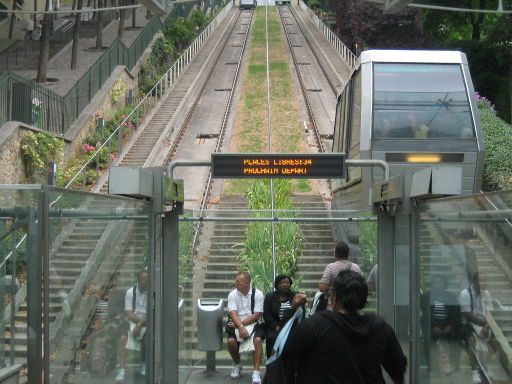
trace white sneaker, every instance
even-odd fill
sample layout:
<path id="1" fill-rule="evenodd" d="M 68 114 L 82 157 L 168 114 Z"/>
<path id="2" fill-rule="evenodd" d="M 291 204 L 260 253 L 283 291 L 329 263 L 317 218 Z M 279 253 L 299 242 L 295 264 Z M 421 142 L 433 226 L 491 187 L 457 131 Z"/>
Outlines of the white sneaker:
<path id="1" fill-rule="evenodd" d="M 142 376 L 146 376 L 146 368 L 145 364 L 141 364 L 140 369 L 140 375 Z"/>
<path id="2" fill-rule="evenodd" d="M 240 378 L 242 369 L 243 368 L 241 364 L 235 364 L 231 372 L 230 377 L 234 379 L 239 378 Z"/>
<path id="3" fill-rule="evenodd" d="M 260 373 L 259 371 L 253 371 L 252 378 L 252 384 L 261 384 L 261 380 Z"/>
<path id="4" fill-rule="evenodd" d="M 115 382 L 120 383 L 125 381 L 125 369 L 121 368 L 120 368 L 117 375 L 115 379 Z"/>
<path id="5" fill-rule="evenodd" d="M 480 374 L 478 370 L 474 370 L 472 373 L 472 377 L 473 381 L 474 384 L 481 384 L 482 382 Z"/>

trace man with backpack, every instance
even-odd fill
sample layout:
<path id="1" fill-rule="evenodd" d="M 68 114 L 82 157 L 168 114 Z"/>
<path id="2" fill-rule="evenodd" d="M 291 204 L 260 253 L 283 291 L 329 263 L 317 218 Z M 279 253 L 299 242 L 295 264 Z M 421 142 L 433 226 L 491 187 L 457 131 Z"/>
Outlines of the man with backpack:
<path id="1" fill-rule="evenodd" d="M 140 369 L 140 375 L 145 377 L 145 340 L 146 324 L 147 302 L 147 290 L 148 270 L 141 270 L 137 276 L 137 284 L 126 291 L 125 300 L 125 310 L 129 325 L 127 332 L 122 335 L 120 340 L 119 361 L 120 368 L 115 380 L 117 382 L 124 382 L 126 375 L 125 367 L 126 355 L 126 349 L 141 351 L 142 361 Z"/>
<path id="2" fill-rule="evenodd" d="M 408 363 L 392 327 L 379 316 L 372 314 L 366 314 L 363 310 L 367 302 L 368 288 L 365 280 L 359 273 L 349 270 L 343 270 L 334 278 L 333 289 L 335 303 L 333 311 L 321 311 L 302 321 L 292 330 L 287 340 L 282 353 L 283 363 L 297 366 L 295 384 L 351 384 L 384 383 L 383 368 L 389 375 L 393 384 L 404 384 L 404 374 Z"/>
<path id="3" fill-rule="evenodd" d="M 251 286 L 251 275 L 247 272 L 237 272 L 235 284 L 236 288 L 228 296 L 228 306 L 229 318 L 226 326 L 228 350 L 233 360 L 234 364 L 231 374 L 231 378 L 239 378 L 243 367 L 240 363 L 240 344 L 245 340 L 250 342 L 250 337 L 254 346 L 252 384 L 261 384 L 261 379 L 259 370 L 262 357 L 262 342 L 265 336 L 264 328 L 258 323 L 263 311 L 264 296 L 261 291 Z"/>

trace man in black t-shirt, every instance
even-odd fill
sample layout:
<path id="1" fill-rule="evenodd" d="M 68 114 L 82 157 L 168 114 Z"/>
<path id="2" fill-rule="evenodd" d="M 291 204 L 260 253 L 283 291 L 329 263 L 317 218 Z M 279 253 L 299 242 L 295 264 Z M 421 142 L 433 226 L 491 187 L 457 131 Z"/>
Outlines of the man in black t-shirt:
<path id="1" fill-rule="evenodd" d="M 381 318 L 372 314 L 366 314 L 361 311 L 367 302 L 368 288 L 362 274 L 349 270 L 342 270 L 335 279 L 334 284 L 335 306 L 333 311 L 319 312 L 299 324 L 290 334 L 282 355 L 285 361 L 295 361 L 298 368 L 296 375 L 297 384 L 349 384 L 384 383 L 382 368 L 386 370 L 395 384 L 403 384 L 407 362 L 393 329 Z"/>

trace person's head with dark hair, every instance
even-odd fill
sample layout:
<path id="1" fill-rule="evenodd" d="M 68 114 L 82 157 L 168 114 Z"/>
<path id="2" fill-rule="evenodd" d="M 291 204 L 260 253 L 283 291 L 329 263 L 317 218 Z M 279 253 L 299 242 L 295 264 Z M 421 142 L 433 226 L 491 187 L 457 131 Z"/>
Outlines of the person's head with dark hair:
<path id="1" fill-rule="evenodd" d="M 367 304 L 368 287 L 366 282 L 362 275 L 351 270 L 341 270 L 334 281 L 333 288 L 336 303 L 335 306 L 336 309 L 342 309 L 348 312 L 356 312 L 362 309 Z"/>
<path id="2" fill-rule="evenodd" d="M 147 288 L 148 275 L 148 271 L 145 269 L 138 272 L 137 277 L 138 288 L 140 292 L 145 292 Z"/>
<path id="3" fill-rule="evenodd" d="M 276 276 L 274 282 L 274 289 L 280 293 L 288 293 L 290 290 L 293 283 L 293 281 L 291 277 L 287 275 L 283 274 L 281 274 Z"/>
<path id="4" fill-rule="evenodd" d="M 344 241 L 340 241 L 336 244 L 335 249 L 335 258 L 338 259 L 348 259 L 349 251 L 349 247 Z"/>

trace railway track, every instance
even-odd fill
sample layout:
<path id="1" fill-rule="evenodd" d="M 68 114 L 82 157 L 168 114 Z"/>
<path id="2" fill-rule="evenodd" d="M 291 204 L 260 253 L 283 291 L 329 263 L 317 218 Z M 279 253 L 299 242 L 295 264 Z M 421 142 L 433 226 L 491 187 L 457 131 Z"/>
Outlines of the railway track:
<path id="1" fill-rule="evenodd" d="M 330 110 L 326 104 L 325 99 L 330 99 L 335 100 L 338 92 L 338 86 L 336 80 L 329 74 L 327 69 L 320 57 L 320 53 L 314 48 L 315 44 L 307 36 L 292 7 L 284 6 L 279 6 L 278 9 L 286 39 L 294 66 L 308 116 L 308 128 L 311 130 L 315 145 L 318 149 L 318 152 L 326 152 L 326 148 L 328 140 L 332 139 L 332 127 L 334 126 L 334 110 Z M 329 132 L 319 126 L 329 126 L 331 129 Z M 328 118 L 328 123 L 324 120 Z M 320 71 L 316 70 L 318 67 Z"/>

